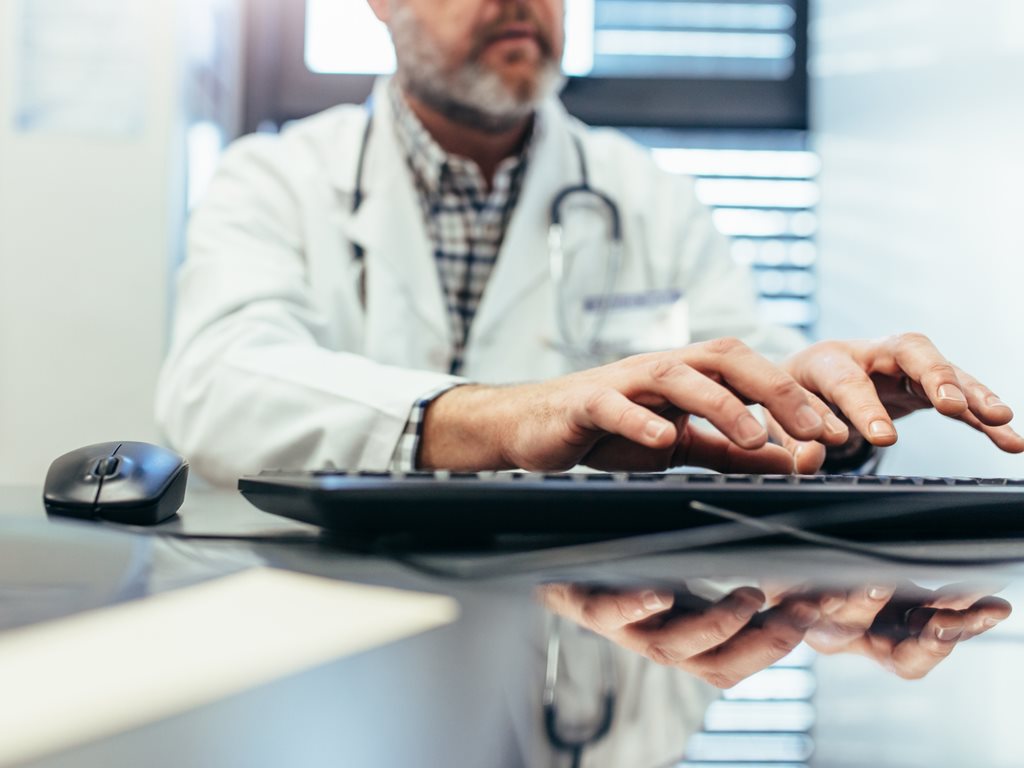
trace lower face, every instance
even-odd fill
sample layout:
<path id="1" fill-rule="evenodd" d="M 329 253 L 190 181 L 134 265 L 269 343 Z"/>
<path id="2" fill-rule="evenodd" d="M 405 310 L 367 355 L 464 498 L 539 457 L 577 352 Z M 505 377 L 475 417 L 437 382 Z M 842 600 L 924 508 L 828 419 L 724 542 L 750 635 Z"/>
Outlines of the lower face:
<path id="1" fill-rule="evenodd" d="M 414 79 L 418 76 L 440 78 L 464 85 L 469 78 L 495 79 L 503 85 L 506 95 L 516 102 L 532 103 L 546 95 L 543 91 L 557 77 L 563 45 L 562 0 L 399 0 L 393 4 L 392 34 L 398 49 L 400 67 L 405 65 L 407 78 Z"/>

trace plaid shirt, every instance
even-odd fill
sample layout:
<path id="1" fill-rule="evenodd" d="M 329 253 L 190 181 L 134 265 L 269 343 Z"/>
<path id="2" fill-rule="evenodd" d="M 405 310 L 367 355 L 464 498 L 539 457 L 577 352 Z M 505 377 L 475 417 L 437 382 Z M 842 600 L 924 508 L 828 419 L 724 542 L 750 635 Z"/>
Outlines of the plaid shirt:
<path id="1" fill-rule="evenodd" d="M 461 374 L 469 331 L 495 263 L 510 219 L 518 198 L 527 164 L 528 149 L 499 163 L 490 191 L 478 166 L 472 160 L 446 153 L 429 134 L 406 103 L 396 83 L 392 81 L 389 92 L 396 132 L 417 190 L 447 306 L 452 340 L 449 373 Z M 393 459 L 393 467 L 410 471 L 415 468 L 424 413 L 431 401 L 451 387 L 446 386 L 421 398 L 413 407 Z"/>

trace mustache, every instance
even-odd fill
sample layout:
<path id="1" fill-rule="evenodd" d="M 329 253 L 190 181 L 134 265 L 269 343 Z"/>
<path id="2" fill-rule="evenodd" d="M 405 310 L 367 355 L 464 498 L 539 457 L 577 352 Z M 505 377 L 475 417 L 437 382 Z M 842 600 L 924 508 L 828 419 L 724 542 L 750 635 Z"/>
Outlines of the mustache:
<path id="1" fill-rule="evenodd" d="M 532 9 L 525 4 L 516 2 L 503 4 L 503 11 L 499 17 L 478 29 L 474 35 L 474 44 L 471 50 L 471 58 L 476 60 L 489 44 L 502 35 L 504 30 L 510 26 L 528 24 L 533 30 L 536 39 L 544 57 L 552 58 L 554 50 L 554 43 L 551 30 L 535 13 Z"/>

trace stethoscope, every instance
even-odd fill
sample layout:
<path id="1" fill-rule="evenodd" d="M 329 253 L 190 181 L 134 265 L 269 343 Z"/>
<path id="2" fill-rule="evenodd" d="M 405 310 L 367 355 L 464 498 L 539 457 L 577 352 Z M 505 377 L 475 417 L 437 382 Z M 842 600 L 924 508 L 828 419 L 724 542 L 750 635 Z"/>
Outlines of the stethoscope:
<path id="1" fill-rule="evenodd" d="M 582 143 L 575 133 L 571 136 L 578 159 L 581 179 L 580 183 L 562 188 L 555 196 L 550 204 L 548 233 L 549 271 L 556 295 L 558 334 L 562 340 L 552 346 L 568 357 L 584 362 L 590 362 L 607 355 L 607 350 L 602 350 L 599 341 L 608 317 L 611 305 L 610 301 L 597 301 L 594 321 L 581 338 L 574 338 L 571 328 L 572 322 L 564 293 L 568 269 L 564 244 L 564 217 L 566 201 L 570 198 L 587 197 L 602 213 L 607 225 L 608 252 L 605 260 L 602 296 L 609 297 L 612 293 L 622 265 L 623 240 L 621 218 L 619 208 L 609 196 L 590 185 L 588 169 Z M 364 200 L 363 182 L 364 166 L 373 128 L 373 106 L 367 103 L 368 116 L 361 140 L 356 167 L 350 214 L 354 217 Z M 364 264 L 365 248 L 353 241 L 351 245 L 353 258 L 357 263 Z M 360 294 L 365 305 L 365 286 L 361 285 Z"/>
<path id="2" fill-rule="evenodd" d="M 548 629 L 548 640 L 546 660 L 545 681 L 542 697 L 543 718 L 546 736 L 549 742 L 556 750 L 571 755 L 571 768 L 579 768 L 585 748 L 596 743 L 605 737 L 610 730 L 614 716 L 616 703 L 615 674 L 610 650 L 603 639 L 597 638 L 601 670 L 601 694 L 600 711 L 591 724 L 568 724 L 560 722 L 557 701 L 557 694 L 560 660 L 562 619 L 552 616 Z"/>

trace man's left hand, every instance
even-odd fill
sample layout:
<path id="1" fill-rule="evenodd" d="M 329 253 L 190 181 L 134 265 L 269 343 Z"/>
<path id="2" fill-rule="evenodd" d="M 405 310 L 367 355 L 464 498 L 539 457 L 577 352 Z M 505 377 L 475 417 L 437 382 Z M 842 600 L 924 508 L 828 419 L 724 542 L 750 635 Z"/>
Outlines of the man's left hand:
<path id="1" fill-rule="evenodd" d="M 866 656 L 900 677 L 907 679 L 920 679 L 948 656 L 959 643 L 986 632 L 1009 616 L 1012 609 L 1007 601 L 989 594 L 990 589 L 964 584 L 955 584 L 933 591 L 907 583 L 897 589 L 879 585 L 821 595 L 822 619 L 805 635 L 805 642 L 817 651 L 824 654 L 851 653 Z"/>
<path id="2" fill-rule="evenodd" d="M 898 437 L 893 421 L 919 410 L 933 408 L 943 415 L 959 420 L 988 436 L 997 447 L 1009 453 L 1024 453 L 1024 439 L 1009 426 L 1014 413 L 999 397 L 975 378 L 947 360 L 927 337 L 916 333 L 906 333 L 878 340 L 826 341 L 814 344 L 789 358 L 782 366 L 798 383 L 832 405 L 838 414 L 851 425 L 851 440 L 862 439 L 878 447 L 893 445 Z M 825 460 L 825 448 L 818 443 L 798 441 L 787 435 L 769 418 L 769 430 L 794 456 L 795 472 L 815 473 Z"/>

